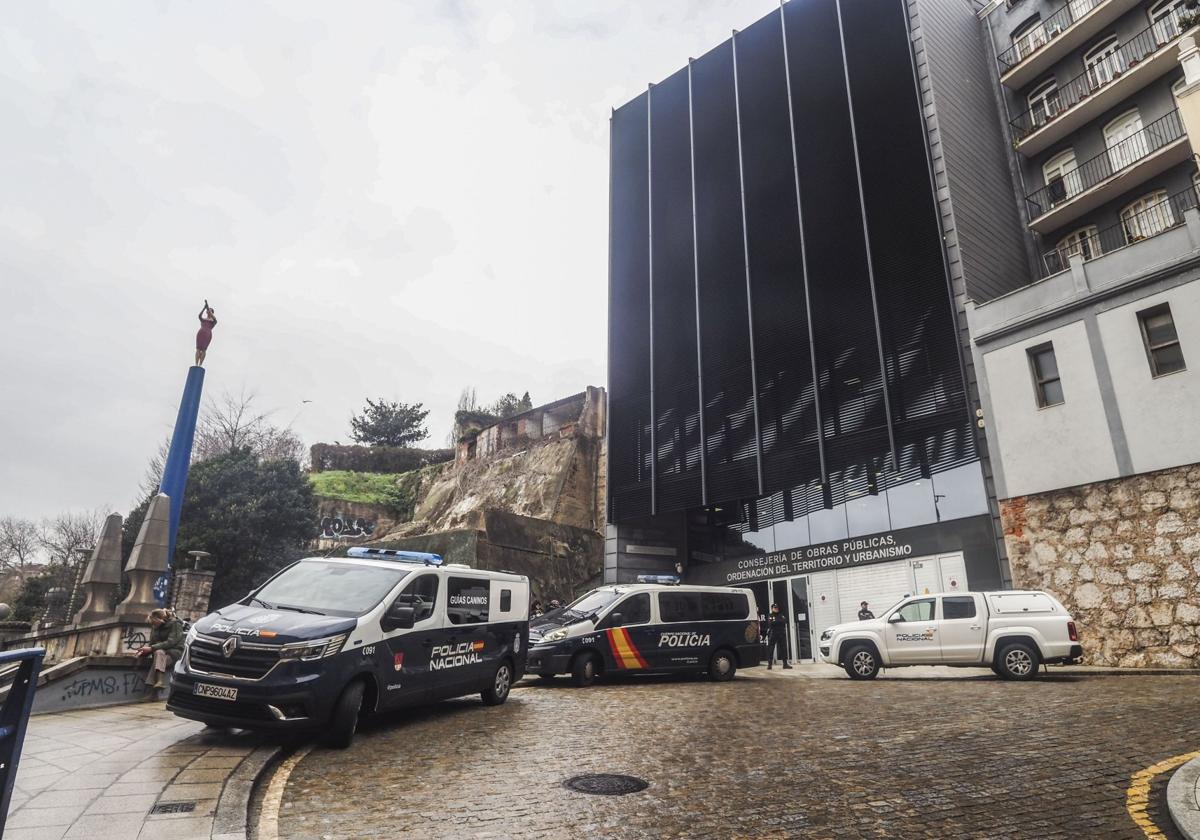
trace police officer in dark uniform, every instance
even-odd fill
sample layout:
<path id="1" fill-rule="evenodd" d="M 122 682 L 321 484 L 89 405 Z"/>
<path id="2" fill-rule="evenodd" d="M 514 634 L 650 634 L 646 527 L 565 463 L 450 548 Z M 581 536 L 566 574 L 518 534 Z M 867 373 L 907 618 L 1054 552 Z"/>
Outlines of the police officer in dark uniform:
<path id="1" fill-rule="evenodd" d="M 861 621 L 870 620 L 875 618 L 873 612 L 869 610 L 869 606 L 867 601 L 862 601 L 860 605 L 860 610 L 858 614 L 858 620 Z"/>
<path id="2" fill-rule="evenodd" d="M 768 644 L 769 648 L 768 669 L 773 668 L 773 663 L 777 655 L 784 669 L 791 669 L 792 665 L 788 661 L 787 646 L 788 620 L 781 610 L 778 604 L 772 604 L 768 627 Z"/>

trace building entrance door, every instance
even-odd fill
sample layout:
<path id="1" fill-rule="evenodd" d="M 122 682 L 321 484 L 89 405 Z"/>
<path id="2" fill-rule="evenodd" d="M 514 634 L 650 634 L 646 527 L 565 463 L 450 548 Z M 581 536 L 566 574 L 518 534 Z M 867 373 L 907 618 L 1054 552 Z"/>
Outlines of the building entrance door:
<path id="1" fill-rule="evenodd" d="M 809 581 L 807 575 L 771 581 L 771 603 L 779 604 L 780 608 L 788 618 L 789 629 L 787 643 L 789 659 L 800 661 L 813 661 L 812 626 L 812 618 L 809 602 Z"/>

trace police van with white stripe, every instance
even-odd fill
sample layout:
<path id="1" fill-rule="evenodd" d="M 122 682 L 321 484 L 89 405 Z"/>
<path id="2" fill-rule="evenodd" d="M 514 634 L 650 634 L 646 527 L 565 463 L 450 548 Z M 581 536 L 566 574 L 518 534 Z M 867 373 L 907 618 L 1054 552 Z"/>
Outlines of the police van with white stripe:
<path id="1" fill-rule="evenodd" d="M 593 590 L 563 609 L 531 623 L 528 671 L 549 680 L 560 674 L 569 674 L 576 686 L 590 685 L 599 675 L 623 672 L 704 672 L 717 681 L 731 680 L 738 669 L 760 665 L 762 656 L 758 621 L 752 594 L 746 589 L 703 586 L 680 586 L 675 576 L 644 576 L 636 584 L 604 586 Z"/>
<path id="2" fill-rule="evenodd" d="M 504 704 L 512 684 L 525 673 L 528 642 L 529 583 L 527 577 L 443 563 L 437 554 L 354 547 L 346 558 L 307 558 L 285 568 L 245 598 L 196 622 L 187 635 L 184 654 L 174 670 L 168 708 L 179 716 L 212 724 L 254 729 L 321 729 L 328 744 L 346 747 L 353 738 L 360 714 L 391 710 L 479 692 L 486 705 Z"/>

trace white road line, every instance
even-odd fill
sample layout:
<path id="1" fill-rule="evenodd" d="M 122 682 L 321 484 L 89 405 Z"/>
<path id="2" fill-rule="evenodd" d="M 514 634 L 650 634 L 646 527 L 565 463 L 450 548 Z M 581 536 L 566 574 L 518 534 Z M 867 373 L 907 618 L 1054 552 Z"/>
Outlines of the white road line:
<path id="1" fill-rule="evenodd" d="M 276 768 L 262 802 L 257 834 L 258 840 L 280 840 L 279 829 L 279 812 L 286 785 L 291 773 L 299 762 L 308 755 L 314 747 L 310 745 L 301 749 L 285 760 Z"/>

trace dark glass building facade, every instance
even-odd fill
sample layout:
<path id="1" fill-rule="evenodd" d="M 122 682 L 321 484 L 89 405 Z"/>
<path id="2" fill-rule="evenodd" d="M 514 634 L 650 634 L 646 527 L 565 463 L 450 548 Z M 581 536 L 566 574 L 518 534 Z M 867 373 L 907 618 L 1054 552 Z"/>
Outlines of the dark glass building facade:
<path id="1" fill-rule="evenodd" d="M 946 531 L 946 549 L 966 552 L 972 580 L 999 585 L 999 563 L 981 471 L 974 408 L 968 397 L 904 3 L 899 0 L 793 0 L 613 112 L 611 127 L 608 542 L 605 576 L 611 582 L 682 566 L 686 578 L 710 582 L 739 558 L 788 556 L 799 549 L 920 526 Z"/>

